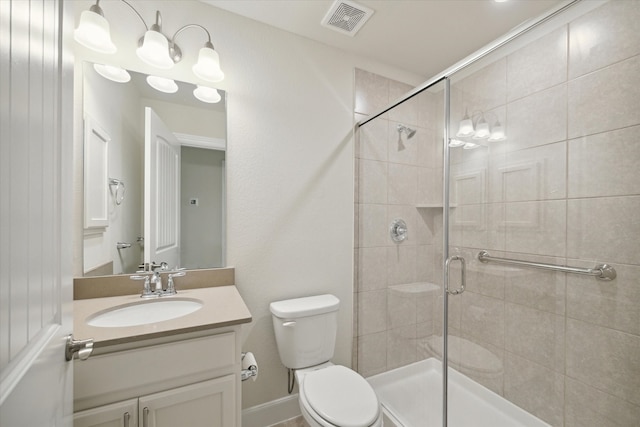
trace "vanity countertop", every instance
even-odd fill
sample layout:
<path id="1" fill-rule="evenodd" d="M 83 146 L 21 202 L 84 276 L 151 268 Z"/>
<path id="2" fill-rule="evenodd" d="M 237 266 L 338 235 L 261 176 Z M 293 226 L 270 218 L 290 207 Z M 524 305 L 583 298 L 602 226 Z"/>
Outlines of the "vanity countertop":
<path id="1" fill-rule="evenodd" d="M 85 321 L 90 316 L 113 307 L 142 301 L 139 294 L 74 300 L 74 338 L 79 339 L 93 338 L 96 348 L 157 338 L 247 323 L 252 320 L 251 315 L 236 287 L 232 285 L 179 290 L 176 297 L 197 299 L 203 302 L 202 308 L 190 314 L 169 320 L 143 325 L 120 327 L 101 327 L 89 326 Z M 173 297 L 169 296 L 164 298 L 169 299 Z"/>

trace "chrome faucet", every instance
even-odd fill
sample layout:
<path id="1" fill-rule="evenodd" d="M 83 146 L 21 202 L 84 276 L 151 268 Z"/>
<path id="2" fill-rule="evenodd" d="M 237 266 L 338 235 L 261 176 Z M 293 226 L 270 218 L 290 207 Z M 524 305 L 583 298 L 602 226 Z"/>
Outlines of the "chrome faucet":
<path id="1" fill-rule="evenodd" d="M 174 295 L 178 292 L 175 290 L 174 277 L 180 277 L 185 275 L 186 273 L 183 268 L 177 268 L 172 271 L 168 271 L 168 265 L 165 261 L 159 264 L 145 264 L 145 267 L 149 265 L 149 270 L 138 271 L 141 273 L 146 273 L 148 274 L 129 276 L 133 280 L 144 280 L 143 290 L 140 298 L 156 298 L 166 296 Z M 167 288 L 163 289 L 161 272 L 165 272 L 168 273 Z"/>
<path id="2" fill-rule="evenodd" d="M 162 282 L 162 278 L 159 271 L 158 270 L 154 270 L 151 276 L 150 283 L 155 286 L 154 287 L 153 291 L 155 292 L 159 292 L 163 290 Z"/>

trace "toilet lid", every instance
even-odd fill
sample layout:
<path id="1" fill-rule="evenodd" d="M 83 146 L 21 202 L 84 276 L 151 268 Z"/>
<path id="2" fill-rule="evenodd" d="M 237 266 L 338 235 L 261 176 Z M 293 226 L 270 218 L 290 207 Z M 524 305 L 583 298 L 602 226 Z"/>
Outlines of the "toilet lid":
<path id="1" fill-rule="evenodd" d="M 376 395 L 369 383 L 357 373 L 343 366 L 331 366 L 308 373 L 305 377 L 303 384 L 303 390 L 309 404 L 317 414 L 330 423 L 341 427 L 360 427 L 372 425 L 379 415 L 379 403 Z"/>

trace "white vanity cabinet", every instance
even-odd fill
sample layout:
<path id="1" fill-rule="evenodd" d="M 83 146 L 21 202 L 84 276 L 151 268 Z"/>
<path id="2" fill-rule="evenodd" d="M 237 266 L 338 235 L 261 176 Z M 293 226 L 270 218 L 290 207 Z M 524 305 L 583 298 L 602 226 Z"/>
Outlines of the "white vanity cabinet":
<path id="1" fill-rule="evenodd" d="M 174 426 L 205 427 L 240 427 L 240 346 L 238 340 L 239 326 L 216 329 L 203 336 L 206 332 L 179 335 L 146 342 L 144 347 L 132 348 L 92 356 L 85 361 L 74 361 L 74 427 L 170 427 Z"/>
<path id="2" fill-rule="evenodd" d="M 142 427 L 202 426 L 219 427 L 235 426 L 234 407 L 234 401 L 235 379 L 233 375 L 223 377 L 139 398 L 139 422 Z"/>
<path id="3" fill-rule="evenodd" d="M 74 413 L 74 427 L 156 427 L 189 426 L 226 427 L 235 426 L 234 405 L 235 375 L 229 375 L 224 377 L 172 389 L 138 398 Z"/>

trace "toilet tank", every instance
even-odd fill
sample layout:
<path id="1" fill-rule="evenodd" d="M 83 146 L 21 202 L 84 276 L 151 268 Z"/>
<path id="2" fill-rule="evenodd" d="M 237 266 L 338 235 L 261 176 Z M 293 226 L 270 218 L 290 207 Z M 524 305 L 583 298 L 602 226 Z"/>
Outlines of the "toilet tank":
<path id="1" fill-rule="evenodd" d="M 316 296 L 292 299 L 274 302 L 270 304 L 275 334 L 280 358 L 284 366 L 291 369 L 305 368 L 321 364 L 332 359 L 334 353 L 337 329 L 337 316 L 339 305 L 339 299 L 332 295 L 326 294 Z"/>

